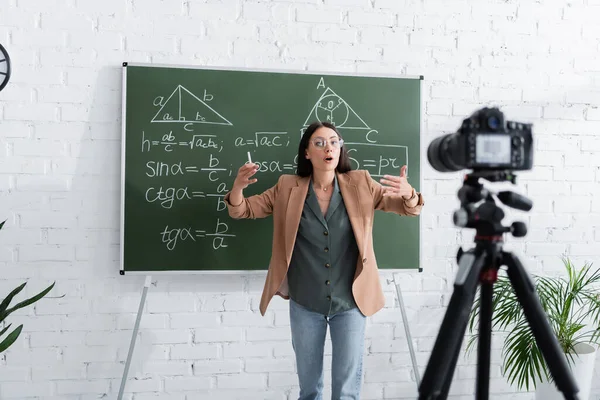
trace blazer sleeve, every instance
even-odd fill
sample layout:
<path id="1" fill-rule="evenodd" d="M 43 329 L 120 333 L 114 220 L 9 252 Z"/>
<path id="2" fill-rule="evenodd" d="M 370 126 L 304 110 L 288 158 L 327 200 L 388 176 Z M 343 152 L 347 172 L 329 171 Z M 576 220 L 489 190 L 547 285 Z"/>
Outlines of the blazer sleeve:
<path id="1" fill-rule="evenodd" d="M 367 180 L 373 199 L 375 209 L 387 212 L 391 212 L 405 216 L 418 216 L 421 212 L 422 208 L 424 205 L 424 200 L 422 194 L 416 191 L 416 194 L 418 198 L 418 202 L 413 207 L 409 207 L 403 198 L 392 198 L 387 196 L 383 196 L 384 190 L 383 186 L 377 181 L 372 178 L 369 172 L 365 170 L 365 179 Z"/>
<path id="2" fill-rule="evenodd" d="M 263 192 L 249 197 L 245 197 L 241 204 L 237 205 L 232 205 L 230 201 L 231 192 L 227 192 L 223 199 L 227 206 L 230 217 L 237 219 L 254 219 L 267 217 L 272 214 L 275 202 L 280 186 L 283 177 L 280 177 L 275 185 Z"/>

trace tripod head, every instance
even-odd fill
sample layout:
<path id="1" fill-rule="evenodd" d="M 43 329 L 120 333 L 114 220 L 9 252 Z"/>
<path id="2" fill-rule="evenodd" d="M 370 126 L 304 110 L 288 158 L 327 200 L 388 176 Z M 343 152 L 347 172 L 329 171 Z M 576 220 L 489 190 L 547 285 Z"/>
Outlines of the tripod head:
<path id="1" fill-rule="evenodd" d="M 478 180 L 483 179 L 492 182 L 498 182 L 507 181 L 515 184 L 516 176 L 510 171 L 476 171 L 466 175 L 462 186 L 457 193 L 461 204 L 460 210 L 455 211 L 453 219 L 456 226 L 476 229 L 475 241 L 489 241 L 498 242 L 502 241 L 502 234 L 509 232 L 515 237 L 524 237 L 528 231 L 524 222 L 513 222 L 510 227 L 502 225 L 502 220 L 506 214 L 497 204 L 494 195 L 504 204 L 510 207 L 524 211 L 529 211 L 532 207 L 532 201 L 526 197 L 508 190 L 495 193 L 486 189 Z"/>

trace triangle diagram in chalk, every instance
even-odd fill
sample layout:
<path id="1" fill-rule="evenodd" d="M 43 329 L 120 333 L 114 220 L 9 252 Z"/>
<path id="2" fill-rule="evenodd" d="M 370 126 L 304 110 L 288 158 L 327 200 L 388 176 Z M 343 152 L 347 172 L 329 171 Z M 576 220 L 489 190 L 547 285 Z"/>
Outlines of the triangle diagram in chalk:
<path id="1" fill-rule="evenodd" d="M 224 125 L 234 125 L 198 97 L 179 84 L 176 89 L 170 95 L 165 103 L 155 115 L 151 122 L 163 122 L 196 123 Z"/>
<path id="2" fill-rule="evenodd" d="M 318 100 L 313 107 L 304 124 L 305 128 L 315 121 L 330 122 L 338 128 L 353 129 L 364 129 L 369 130 L 371 129 L 343 98 L 338 95 L 328 87 Z"/>

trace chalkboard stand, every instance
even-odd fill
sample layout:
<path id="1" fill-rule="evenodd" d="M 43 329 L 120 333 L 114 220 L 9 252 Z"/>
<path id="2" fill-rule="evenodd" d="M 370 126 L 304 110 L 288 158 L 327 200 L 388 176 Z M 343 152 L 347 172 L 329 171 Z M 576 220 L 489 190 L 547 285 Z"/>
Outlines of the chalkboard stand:
<path id="1" fill-rule="evenodd" d="M 393 281 L 395 287 L 402 316 L 402 317 L 407 339 L 407 341 L 411 357 L 417 385 L 417 390 L 420 384 L 420 376 L 417 364 L 411 336 L 406 312 L 401 291 L 399 284 L 396 281 L 395 275 L 394 274 Z"/>
<path id="2" fill-rule="evenodd" d="M 145 283 L 142 292 L 142 296 L 140 302 L 137 316 L 131 340 L 128 354 L 124 370 L 119 392 L 117 400 L 122 400 L 125 386 L 129 369 L 138 332 L 142 314 L 148 289 L 151 283 L 151 276 L 146 276 Z"/>

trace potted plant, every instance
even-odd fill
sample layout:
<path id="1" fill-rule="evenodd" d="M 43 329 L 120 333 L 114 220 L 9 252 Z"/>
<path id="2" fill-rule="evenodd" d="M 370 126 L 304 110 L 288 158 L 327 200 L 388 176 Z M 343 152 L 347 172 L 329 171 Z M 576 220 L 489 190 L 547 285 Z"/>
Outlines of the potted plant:
<path id="1" fill-rule="evenodd" d="M 26 284 L 25 282 L 16 288 L 5 298 L 0 303 L 0 353 L 4 352 L 9 347 L 16 341 L 20 334 L 23 327 L 22 324 L 17 327 L 4 338 L 4 334 L 10 329 L 12 323 L 2 328 L 6 319 L 12 312 L 30 305 L 36 302 L 46 295 L 53 288 L 55 283 L 53 283 L 43 291 L 32 297 L 16 304 L 12 307 L 8 308 L 14 297 L 22 291 Z M 0 231 L 6 222 L 6 221 L 3 221 L 0 225 Z"/>
<path id="2" fill-rule="evenodd" d="M 563 351 L 579 387 L 579 400 L 586 400 L 589 396 L 596 349 L 600 336 L 600 296 L 597 286 L 600 282 L 600 269 L 592 269 L 592 263 L 586 263 L 578 270 L 566 256 L 561 259 L 566 270 L 566 276 L 548 277 L 533 275 L 532 278 L 543 309 L 547 315 L 551 327 Z M 529 390 L 532 386 L 536 391 L 536 398 L 549 400 L 554 397 L 562 399 L 563 395 L 555 388 L 552 378 L 508 277 L 500 273 L 494 287 L 492 305 L 493 309 L 492 329 L 506 333 L 502 350 L 502 372 L 511 385 L 516 384 L 519 390 Z M 468 342 L 467 349 L 471 348 L 477 341 L 476 323 L 479 313 L 479 296 L 473 304 L 470 316 L 469 331 L 471 335 Z"/>

